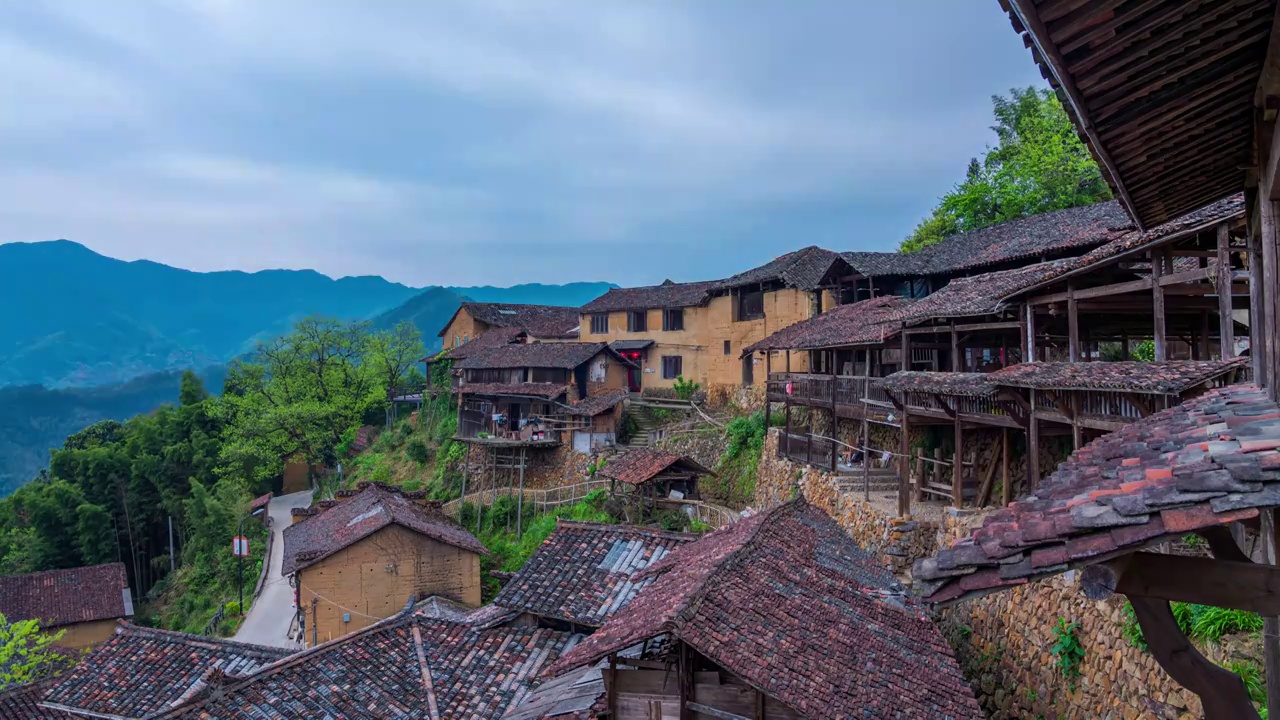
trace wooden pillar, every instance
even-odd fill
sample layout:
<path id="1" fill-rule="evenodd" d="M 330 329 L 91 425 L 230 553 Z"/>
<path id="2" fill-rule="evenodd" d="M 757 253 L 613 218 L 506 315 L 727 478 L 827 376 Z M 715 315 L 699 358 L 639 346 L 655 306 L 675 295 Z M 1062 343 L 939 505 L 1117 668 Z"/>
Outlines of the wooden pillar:
<path id="1" fill-rule="evenodd" d="M 1024 307 L 1024 329 L 1023 331 L 1025 339 L 1025 362 L 1036 362 L 1035 317 L 1035 312 L 1032 304 L 1029 301 Z"/>
<path id="2" fill-rule="evenodd" d="M 769 398 L 770 382 L 772 372 L 771 369 L 771 363 L 772 351 L 768 350 L 765 352 L 766 362 L 765 399 L 766 399 L 765 408 L 765 432 L 768 433 L 770 427 L 771 415 L 771 403 Z"/>
<path id="3" fill-rule="evenodd" d="M 950 330 L 950 342 L 951 362 L 952 372 L 965 372 L 966 366 L 960 354 L 958 335 L 953 321 Z"/>
<path id="4" fill-rule="evenodd" d="M 1228 359 L 1235 356 L 1232 290 L 1232 270 L 1230 258 L 1228 225 L 1222 222 L 1217 228 L 1217 291 L 1218 295 L 1220 355 L 1221 359 Z"/>
<path id="5" fill-rule="evenodd" d="M 791 351 L 787 349 L 785 356 L 785 370 L 787 373 L 791 373 Z"/>
<path id="6" fill-rule="evenodd" d="M 1027 486 L 1026 491 L 1029 493 L 1034 492 L 1039 480 L 1039 442 L 1038 421 L 1035 415 L 1036 403 L 1036 392 L 1033 388 L 1029 393 L 1031 409 L 1028 414 L 1027 471 Z"/>
<path id="7" fill-rule="evenodd" d="M 900 517 L 910 513 L 910 498 L 909 489 L 910 479 L 909 450 L 909 414 L 904 403 L 902 409 L 902 414 L 900 426 L 899 461 L 900 470 L 899 475 L 898 509 Z M 910 347 L 910 336 L 905 332 L 901 332 L 901 350 L 902 356 L 900 370 L 909 369 Z"/>
<path id="8" fill-rule="evenodd" d="M 1127 362 L 1130 358 L 1130 354 L 1129 339 L 1126 331 L 1121 331 L 1120 347 L 1121 359 Z"/>
<path id="9" fill-rule="evenodd" d="M 1068 348 L 1069 362 L 1081 362 L 1078 314 L 1078 304 L 1074 294 L 1074 285 L 1069 283 L 1067 291 L 1068 338 Z"/>
<path id="10" fill-rule="evenodd" d="M 1002 506 L 1008 506 L 1012 499 L 1012 492 L 1010 470 L 1010 461 L 1009 428 L 1002 428 L 1001 433 L 1001 447 L 1002 451 L 1001 455 L 1002 491 L 1001 498 Z"/>
<path id="11" fill-rule="evenodd" d="M 517 537 L 522 536 L 523 481 L 524 482 L 526 459 L 526 448 L 521 446 L 520 453 L 520 460 L 517 507 Z"/>
<path id="12" fill-rule="evenodd" d="M 837 351 L 833 349 L 829 351 L 831 392 L 830 406 L 831 418 L 830 436 L 831 440 L 830 463 L 830 469 L 833 474 L 837 471 L 837 460 L 838 456 L 836 440 L 838 439 L 837 396 L 837 385 L 838 381 L 837 368 Z"/>
<path id="13" fill-rule="evenodd" d="M 1207 310 L 1200 310 L 1200 322 L 1198 342 L 1199 348 L 1197 352 L 1198 359 L 1203 360 L 1208 360 L 1212 359 L 1211 348 L 1211 331 L 1210 327 L 1209 314 Z"/>
<path id="14" fill-rule="evenodd" d="M 682 641 L 677 641 L 679 645 L 677 662 L 678 668 L 678 716 L 680 720 L 692 720 L 693 713 L 688 706 L 689 701 L 694 701 L 692 660 L 688 645 Z"/>
<path id="15" fill-rule="evenodd" d="M 1019 354 L 1023 362 L 1029 362 L 1029 358 L 1025 357 L 1028 343 L 1027 327 L 1025 322 L 1019 323 L 1019 342 L 1018 346 Z M 1012 364 L 1007 358 L 1006 360 L 1006 364 Z M 1029 302 L 1026 307 L 1030 307 Z"/>
<path id="16" fill-rule="evenodd" d="M 1249 254 L 1248 258 L 1250 274 L 1250 353 L 1255 385 L 1267 385 L 1266 340 L 1266 325 L 1269 312 L 1265 304 L 1264 294 L 1263 259 L 1261 248 L 1261 236 L 1250 224 L 1249 237 Z"/>
<path id="17" fill-rule="evenodd" d="M 608 658 L 608 676 L 607 699 L 607 707 L 611 717 L 617 717 L 617 658 L 616 653 L 611 653 Z"/>
<path id="18" fill-rule="evenodd" d="M 1080 411 L 1079 394 L 1076 390 L 1069 393 L 1069 400 L 1071 408 L 1071 418 L 1072 430 L 1073 450 L 1078 450 L 1082 444 L 1081 428 L 1079 424 L 1079 415 Z"/>
<path id="19" fill-rule="evenodd" d="M 865 403 L 864 406 L 864 415 L 862 427 L 862 451 L 863 457 L 864 501 L 869 501 L 870 462 L 871 462 L 869 439 L 869 423 L 865 416 Z"/>
<path id="20" fill-rule="evenodd" d="M 1269 717 L 1280 717 L 1280 617 L 1264 617 L 1263 637 L 1266 674 L 1267 705 Z M 1280 557 L 1277 553 L 1277 534 L 1280 530 L 1277 526 L 1274 508 L 1262 511 L 1260 525 L 1265 563 L 1273 566 L 1279 564 Z"/>
<path id="21" fill-rule="evenodd" d="M 954 435 L 955 453 L 953 469 L 952 498 L 953 507 L 959 508 L 963 506 L 963 476 L 964 462 L 963 429 L 961 421 L 957 417 L 954 427 Z"/>
<path id="22" fill-rule="evenodd" d="M 1153 309 L 1153 328 L 1154 360 L 1159 362 L 1167 360 L 1166 332 L 1165 301 L 1164 291 L 1160 281 L 1164 274 L 1164 254 L 1162 250 L 1153 249 L 1151 253 Z"/>
<path id="23" fill-rule="evenodd" d="M 1268 199 L 1271 189 L 1265 186 L 1259 190 L 1259 204 L 1262 231 L 1260 241 L 1262 257 L 1262 306 L 1266 311 L 1265 326 L 1264 348 L 1260 348 L 1264 356 L 1264 372 L 1270 396 L 1275 400 L 1277 374 L 1276 351 L 1277 344 L 1276 329 L 1277 318 L 1280 314 L 1277 310 L 1277 254 L 1276 250 L 1277 228 L 1277 210 L 1276 203 Z"/>

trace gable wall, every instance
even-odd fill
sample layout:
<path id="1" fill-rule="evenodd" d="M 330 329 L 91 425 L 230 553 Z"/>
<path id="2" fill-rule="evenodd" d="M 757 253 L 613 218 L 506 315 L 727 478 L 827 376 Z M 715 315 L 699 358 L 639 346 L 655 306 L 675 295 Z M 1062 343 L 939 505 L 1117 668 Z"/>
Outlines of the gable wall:
<path id="1" fill-rule="evenodd" d="M 764 302 L 765 317 L 757 320 L 734 321 L 735 294 L 714 297 L 709 305 L 707 387 L 719 385 L 741 386 L 743 379 L 743 361 L 740 357 L 743 349 L 782 329 L 812 316 L 813 296 L 811 292 L 787 288 L 765 293 Z M 766 364 L 758 352 L 753 358 L 753 385 L 764 385 L 766 378 Z M 807 354 L 794 352 L 791 362 L 791 372 L 808 372 Z M 773 371 L 778 372 L 783 370 L 784 357 L 780 353 L 774 355 Z M 723 345 L 727 339 L 730 343 L 730 353 L 724 354 Z M 824 298 L 823 309 L 830 308 Z"/>
<path id="2" fill-rule="evenodd" d="M 591 332 L 591 314 L 583 314 L 580 319 L 580 342 L 612 342 L 618 340 L 651 340 L 655 343 L 642 358 L 642 387 L 671 387 L 674 380 L 662 378 L 662 356 L 681 356 L 684 377 L 702 384 L 706 382 L 705 358 L 707 354 L 707 307 L 685 307 L 684 312 L 684 331 L 662 331 L 663 311 L 655 308 L 646 311 L 647 332 L 627 332 L 627 311 L 609 313 L 609 333 L 596 334 Z M 614 387 L 625 386 L 625 368 L 622 368 L 622 384 Z"/>
<path id="3" fill-rule="evenodd" d="M 299 598 L 306 617 L 306 643 L 310 646 L 313 639 L 322 642 L 350 633 L 401 611 L 411 595 L 419 597 L 438 595 L 473 606 L 480 605 L 480 558 L 478 554 L 431 539 L 397 525 L 391 525 L 299 572 Z M 350 613 L 350 622 L 343 622 L 343 613 Z M 316 634 L 311 633 L 314 621 Z"/>
<path id="4" fill-rule="evenodd" d="M 445 349 L 451 348 L 463 344 L 465 338 L 474 339 L 490 328 L 488 324 L 473 318 L 467 310 L 463 309 L 458 312 L 446 328 L 441 340 Z"/>

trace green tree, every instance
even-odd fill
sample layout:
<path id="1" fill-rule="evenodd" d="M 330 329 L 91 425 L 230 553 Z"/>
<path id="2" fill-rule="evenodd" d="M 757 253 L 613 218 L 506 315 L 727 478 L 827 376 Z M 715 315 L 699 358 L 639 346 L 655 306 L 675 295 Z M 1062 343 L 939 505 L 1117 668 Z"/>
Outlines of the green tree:
<path id="1" fill-rule="evenodd" d="M 1111 198 L 1110 191 L 1088 149 L 1079 139 L 1069 117 L 1054 93 L 1048 89 L 1028 88 L 1011 90 L 1008 97 L 992 96 L 997 141 L 982 160 L 971 159 L 963 181 L 940 199 L 940 203 L 901 244 L 900 252 L 911 252 L 936 243 L 951 234 L 979 229 L 1005 221 L 1054 210 L 1090 204 Z"/>
<path id="2" fill-rule="evenodd" d="M 207 399 L 209 395 L 203 385 L 203 383 L 197 374 L 191 370 L 186 370 L 183 374 L 181 380 L 179 399 L 179 404 L 183 406 L 189 406 L 197 404 Z"/>
<path id="3" fill-rule="evenodd" d="M 409 375 L 415 364 L 422 358 L 424 351 L 421 333 L 414 324 L 406 321 L 398 324 L 391 330 L 372 334 L 369 339 L 367 361 L 377 375 L 378 382 L 390 392 L 395 390 Z"/>
<path id="4" fill-rule="evenodd" d="M 32 620 L 10 622 L 0 613 L 0 691 L 11 685 L 23 684 L 55 675 L 72 664 L 71 660 L 56 651 L 54 645 L 63 635 L 62 630 L 54 634 L 41 632 L 37 623 Z"/>
<path id="5" fill-rule="evenodd" d="M 110 513 L 102 506 L 90 503 L 83 503 L 76 508 L 76 538 L 81 558 L 86 565 L 92 565 L 115 561 L 118 551 L 117 542 Z"/>

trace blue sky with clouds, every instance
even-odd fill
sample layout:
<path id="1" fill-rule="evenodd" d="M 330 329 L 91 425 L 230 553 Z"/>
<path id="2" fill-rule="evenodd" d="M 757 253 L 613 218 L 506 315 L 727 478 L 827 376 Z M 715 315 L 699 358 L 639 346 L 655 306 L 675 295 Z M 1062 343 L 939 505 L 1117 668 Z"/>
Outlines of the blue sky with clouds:
<path id="1" fill-rule="evenodd" d="M 989 97 L 1017 85 L 1041 83 L 1030 58 L 995 0 L 911 0 L 904 2 L 733 0 L 395 0 L 373 3 L 272 0 L 33 0 L 0 6 L 0 242 L 71 238 L 114 258 L 145 258 L 192 269 L 314 268 L 330 275 L 378 274 L 408 284 L 502 284 L 600 279 L 632 284 L 724 276 L 810 243 L 837 249 L 892 249 L 992 138 Z"/>

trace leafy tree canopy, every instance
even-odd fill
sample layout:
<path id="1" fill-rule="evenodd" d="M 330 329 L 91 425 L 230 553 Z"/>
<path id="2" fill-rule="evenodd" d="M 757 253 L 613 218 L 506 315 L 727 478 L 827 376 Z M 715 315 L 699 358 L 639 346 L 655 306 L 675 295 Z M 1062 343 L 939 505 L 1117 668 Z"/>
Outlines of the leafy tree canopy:
<path id="1" fill-rule="evenodd" d="M 42 633 L 37 623 L 31 620 L 10 622 L 0 613 L 0 691 L 10 686 L 28 683 L 54 675 L 73 664 L 74 660 L 57 652 L 54 645 L 63 635 L 63 630 L 56 633 Z"/>
<path id="2" fill-rule="evenodd" d="M 998 143 L 988 149 L 984 159 L 971 159 L 964 180 L 940 199 L 940 203 L 900 245 L 899 252 L 912 252 L 937 243 L 952 234 L 980 229 L 997 223 L 1045 212 L 1095 203 L 1111 198 L 1111 193 L 1089 151 L 1079 139 L 1067 113 L 1051 90 L 1028 87 L 1011 90 L 1008 97 L 992 97 Z"/>

